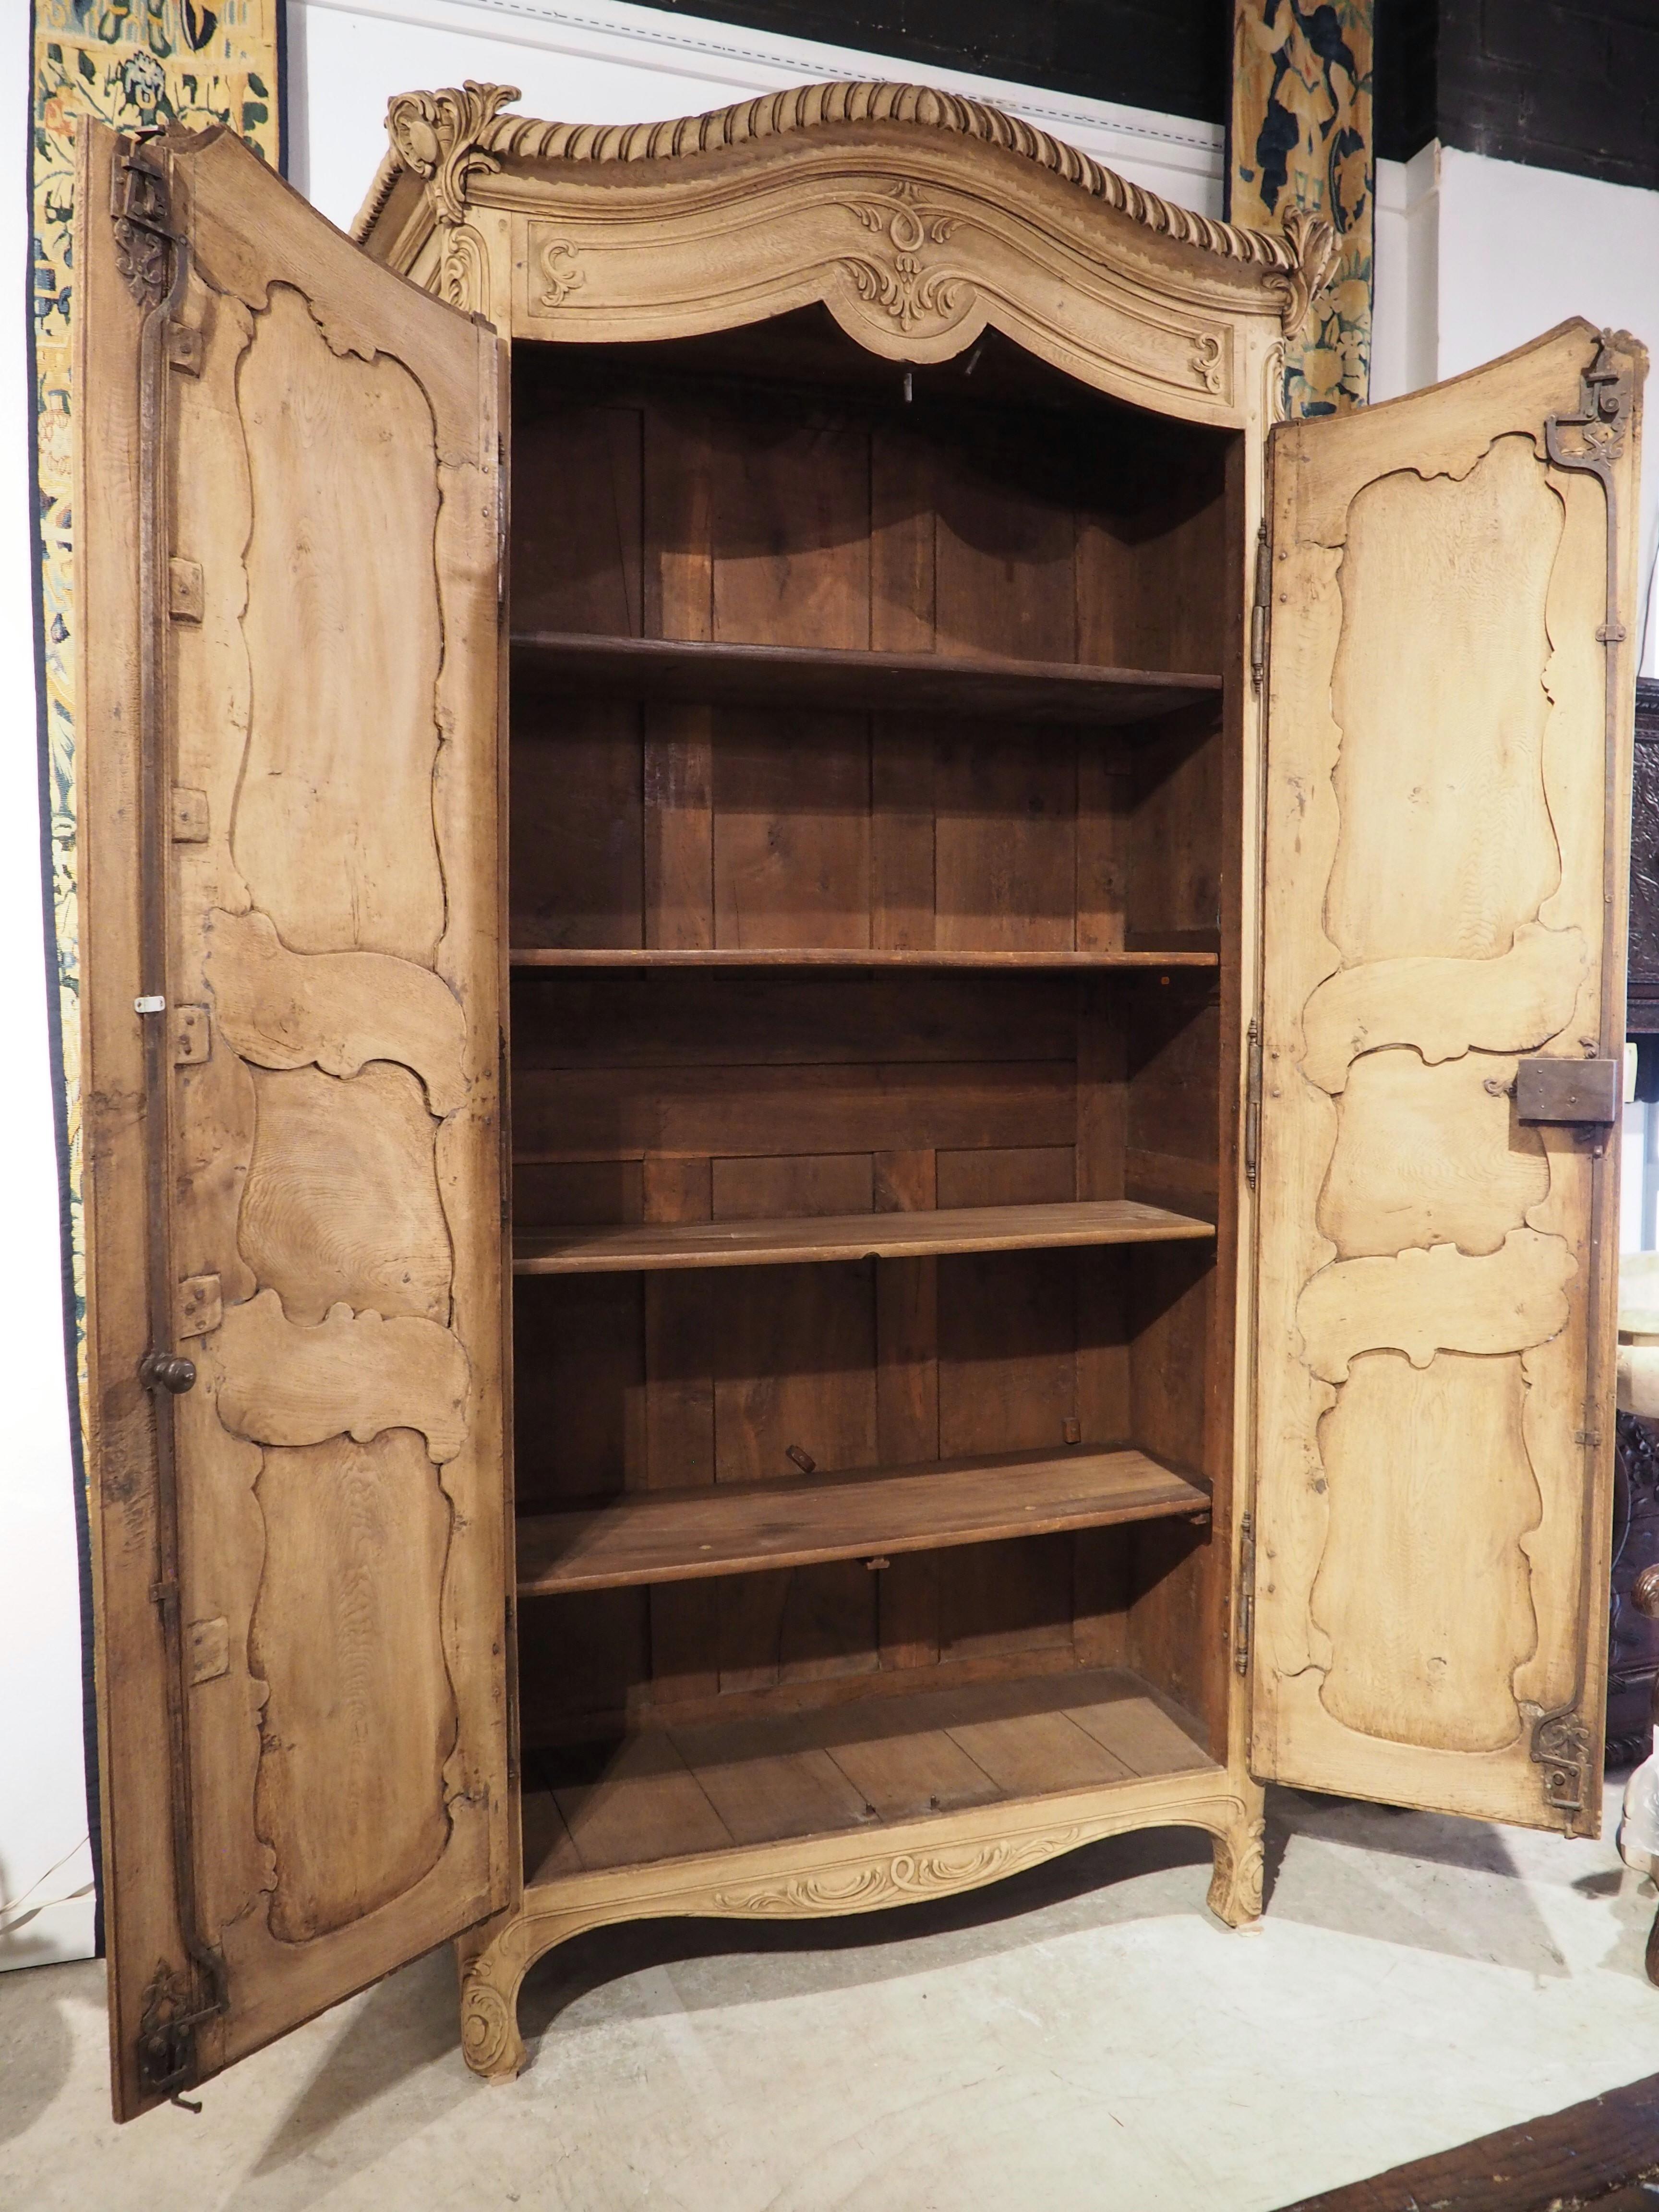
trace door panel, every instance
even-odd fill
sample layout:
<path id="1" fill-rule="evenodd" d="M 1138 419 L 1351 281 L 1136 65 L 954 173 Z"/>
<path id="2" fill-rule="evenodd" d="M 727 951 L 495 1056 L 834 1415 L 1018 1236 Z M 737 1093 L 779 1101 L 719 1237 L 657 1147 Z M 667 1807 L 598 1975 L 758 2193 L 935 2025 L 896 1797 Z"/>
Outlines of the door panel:
<path id="1" fill-rule="evenodd" d="M 1266 1779 L 1589 1833 L 1598 1826 L 1607 1507 L 1611 1474 L 1617 1150 L 1604 1126 L 1521 1122 L 1512 1093 L 1521 1058 L 1615 1056 L 1622 1045 L 1622 951 L 1641 348 L 1575 323 L 1463 380 L 1377 409 L 1279 428 L 1271 441 L 1271 666 L 1267 769 L 1253 1766 Z"/>
<path id="2" fill-rule="evenodd" d="M 121 2117 L 200 2078 L 511 1900 L 504 1609 L 497 729 L 498 360 L 493 334 L 370 263 L 228 133 L 168 133 L 141 148 L 93 126 L 82 158 L 80 241 L 85 1020 L 90 1424 L 116 2103 Z M 178 1395 L 139 1376 L 151 1353 L 189 1358 L 195 1380 Z"/>

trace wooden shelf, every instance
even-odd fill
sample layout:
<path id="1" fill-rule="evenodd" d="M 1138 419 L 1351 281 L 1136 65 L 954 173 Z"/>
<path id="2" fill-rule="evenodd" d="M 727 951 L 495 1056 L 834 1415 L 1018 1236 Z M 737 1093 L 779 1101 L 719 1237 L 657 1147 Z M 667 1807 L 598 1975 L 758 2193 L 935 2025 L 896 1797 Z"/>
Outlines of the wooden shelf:
<path id="1" fill-rule="evenodd" d="M 920 1466 L 627 1494 L 590 1510 L 522 1517 L 517 1526 L 518 1585 L 521 1596 L 632 1586 L 932 1549 L 1165 1516 L 1208 1514 L 1209 1493 L 1135 1449 L 1078 1449 L 1059 1454 L 1022 1453 L 953 1459 Z"/>
<path id="2" fill-rule="evenodd" d="M 594 1774 L 592 1760 L 527 1751 L 525 1760 L 525 1867 L 530 1883 L 805 1836 L 866 1830 L 963 1809 L 1212 1769 L 1198 1724 L 1124 1670 L 1102 1669 L 860 1699 L 813 1712 L 651 1729 L 623 1738 Z"/>
<path id="3" fill-rule="evenodd" d="M 1220 694 L 1220 677 L 977 657 L 675 641 L 538 631 L 513 635 L 514 674 L 532 685 L 555 684 L 561 694 L 662 699 L 748 707 L 796 706 L 836 711 L 887 710 L 1101 725 L 1145 722 Z"/>
<path id="4" fill-rule="evenodd" d="M 684 950 L 615 948 L 514 947 L 508 955 L 512 967 L 523 969 L 820 968 L 836 969 L 896 969 L 1012 970 L 1079 970 L 1214 969 L 1219 965 L 1218 952 L 1203 950 L 1080 951 L 973 951 L 861 948 L 725 948 Z"/>
<path id="5" fill-rule="evenodd" d="M 676 1224 L 574 1225 L 518 1231 L 514 1237 L 514 1272 L 518 1274 L 586 1273 L 798 1263 L 1210 1238 L 1216 1233 L 1212 1224 L 1162 1208 L 1127 1200 Z"/>

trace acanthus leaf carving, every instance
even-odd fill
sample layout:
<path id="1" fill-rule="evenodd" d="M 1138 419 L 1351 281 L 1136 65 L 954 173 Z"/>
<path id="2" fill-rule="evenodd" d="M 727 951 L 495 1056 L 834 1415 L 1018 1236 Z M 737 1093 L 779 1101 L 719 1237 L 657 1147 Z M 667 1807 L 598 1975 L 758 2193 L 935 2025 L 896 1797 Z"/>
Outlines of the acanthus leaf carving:
<path id="1" fill-rule="evenodd" d="M 471 227 L 465 224 L 451 227 L 447 233 L 437 286 L 438 295 L 447 304 L 467 313 L 484 312 L 488 300 L 488 272 L 487 252 L 482 235 Z"/>
<path id="2" fill-rule="evenodd" d="M 472 174 L 498 171 L 501 162 L 483 142 L 498 110 L 522 96 L 517 88 L 466 80 L 463 86 L 431 92 L 415 92 L 397 96 L 389 104 L 386 123 L 391 143 L 404 167 L 425 178 L 434 213 L 447 225 L 459 225 L 465 221 L 468 182 Z"/>
<path id="3" fill-rule="evenodd" d="M 1297 331 L 1307 319 L 1312 303 L 1335 272 L 1340 253 L 1339 236 L 1332 222 L 1304 209 L 1293 208 L 1286 212 L 1282 230 L 1290 257 L 1290 268 L 1267 276 L 1265 288 L 1280 301 L 1281 325 L 1287 334 Z"/>
<path id="4" fill-rule="evenodd" d="M 862 298 L 887 314 L 907 333 L 925 319 L 953 318 L 971 283 L 963 272 L 935 265 L 928 250 L 946 245 L 961 222 L 959 213 L 945 204 L 925 200 L 914 179 L 898 181 L 889 193 L 852 199 L 847 204 L 861 226 L 881 241 L 872 253 L 844 256 L 842 260 Z"/>
<path id="5" fill-rule="evenodd" d="M 1206 1900 L 1211 1911 L 1229 1926 L 1237 1928 L 1261 1917 L 1265 1875 L 1264 1822 L 1260 1819 L 1243 1823 L 1235 1832 L 1217 1832 L 1213 1838 L 1214 1869 Z"/>

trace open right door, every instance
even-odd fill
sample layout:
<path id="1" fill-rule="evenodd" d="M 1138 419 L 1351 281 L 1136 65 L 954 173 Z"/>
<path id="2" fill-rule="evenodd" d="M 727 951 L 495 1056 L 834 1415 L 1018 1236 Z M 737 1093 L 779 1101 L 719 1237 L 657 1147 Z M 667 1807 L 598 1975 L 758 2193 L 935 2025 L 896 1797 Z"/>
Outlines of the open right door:
<path id="1" fill-rule="evenodd" d="M 1599 1827 L 1617 1263 L 1617 1164 L 1642 348 L 1577 321 L 1474 374 L 1399 402 L 1278 428 L 1271 443 L 1271 672 L 1267 761 L 1252 1767 L 1261 1779 L 1589 1834 Z"/>

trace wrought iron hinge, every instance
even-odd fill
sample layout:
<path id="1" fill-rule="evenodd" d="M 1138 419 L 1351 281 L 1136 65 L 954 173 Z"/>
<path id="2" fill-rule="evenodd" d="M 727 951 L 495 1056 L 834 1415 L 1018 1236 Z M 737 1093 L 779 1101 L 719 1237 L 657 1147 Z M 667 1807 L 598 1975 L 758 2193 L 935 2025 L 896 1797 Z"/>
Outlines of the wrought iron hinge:
<path id="1" fill-rule="evenodd" d="M 118 265 L 137 303 L 143 309 L 157 306 L 171 289 L 173 270 L 172 252 L 177 239 L 173 228 L 170 187 L 164 165 L 145 161 L 145 139 L 139 137 L 131 153 L 117 157 L 112 173 L 112 206 Z"/>
<path id="2" fill-rule="evenodd" d="M 509 1590 L 505 1596 L 503 1628 L 504 1632 L 503 1661 L 510 1685 L 517 1680 L 516 1616 L 514 1594 Z M 509 1790 L 518 1787 L 520 1772 L 520 1729 L 514 1718 L 507 1729 L 507 1778 Z"/>
<path id="3" fill-rule="evenodd" d="M 501 1222 L 505 1228 L 512 1222 L 513 1187 L 509 1121 L 509 1086 L 508 1048 L 504 1029 L 498 1029 L 498 1069 L 496 1105 Z"/>
<path id="4" fill-rule="evenodd" d="M 507 533 L 507 455 L 505 436 L 497 434 L 497 473 L 495 483 L 497 555 L 497 611 L 505 606 L 507 599 L 508 550 Z"/>
<path id="5" fill-rule="evenodd" d="M 177 2094 L 198 2078 L 195 2038 L 201 2026 L 227 2010 L 222 1966 L 215 1995 L 205 2003 L 194 2003 L 188 1978 L 160 1960 L 144 1994 L 136 2045 L 139 2087 L 144 2094 L 167 2095 L 180 2103 L 187 2102 Z"/>
<path id="6" fill-rule="evenodd" d="M 1547 1807 L 1566 1816 L 1563 1825 L 1570 1833 L 1587 1799 L 1593 1743 L 1592 1735 L 1576 1708 L 1570 1707 L 1541 1716 L 1534 1726 L 1530 1747 L 1530 1759 L 1542 1769 L 1542 1794 Z"/>
<path id="7" fill-rule="evenodd" d="M 1264 679 L 1267 662 L 1271 588 L 1271 557 L 1267 526 L 1265 520 L 1259 525 L 1250 624 L 1250 668 L 1253 688 L 1260 690 Z"/>
<path id="8" fill-rule="evenodd" d="M 1253 1625 L 1255 1548 L 1253 1516 L 1247 1511 L 1242 1517 L 1237 1581 L 1234 1607 L 1233 1665 L 1240 1677 L 1247 1674 L 1250 1660 Z"/>
<path id="9" fill-rule="evenodd" d="M 1258 1176 L 1262 1084 L 1262 1046 L 1259 1020 L 1252 1019 L 1248 1028 L 1243 1146 L 1245 1178 L 1251 1190 L 1255 1188 Z"/>

